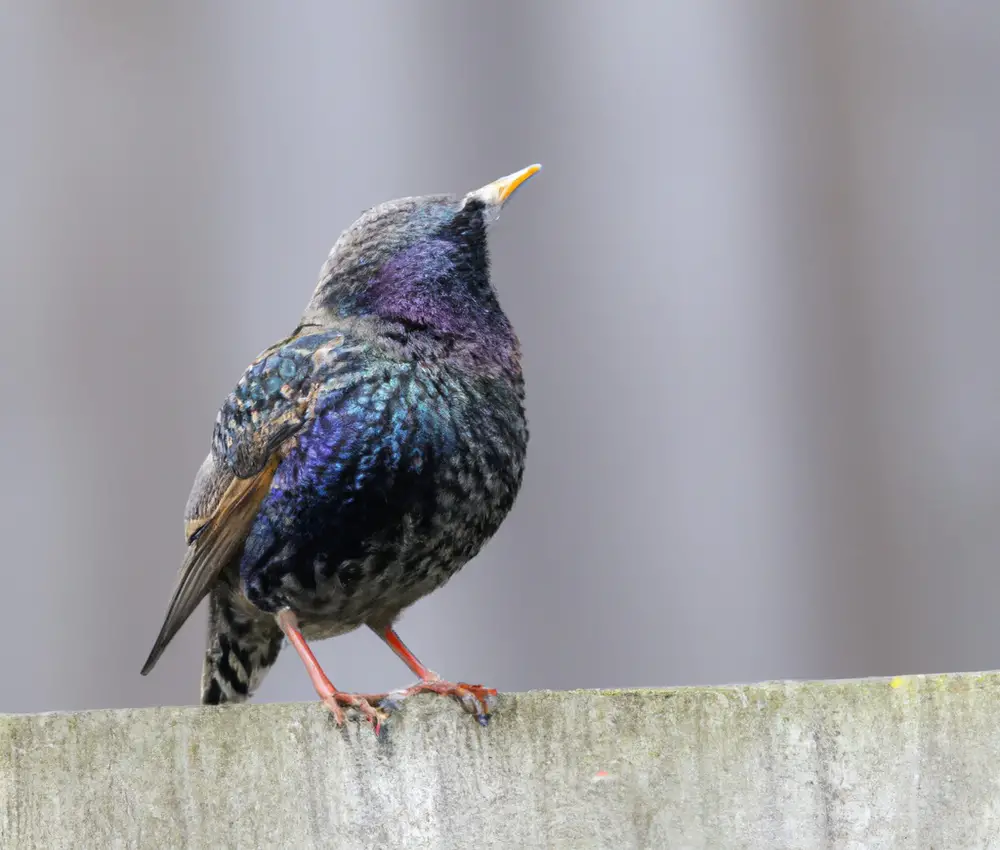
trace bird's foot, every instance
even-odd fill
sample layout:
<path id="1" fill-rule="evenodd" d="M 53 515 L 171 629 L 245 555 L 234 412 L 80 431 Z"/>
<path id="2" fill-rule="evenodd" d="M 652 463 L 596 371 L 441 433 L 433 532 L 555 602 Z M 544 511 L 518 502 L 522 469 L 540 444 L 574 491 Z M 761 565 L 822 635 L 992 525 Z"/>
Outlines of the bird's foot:
<path id="1" fill-rule="evenodd" d="M 342 726 L 345 719 L 343 707 L 353 708 L 371 724 L 377 737 L 381 729 L 381 722 L 386 716 L 384 712 L 373 707 L 370 700 L 363 695 L 351 694 L 337 690 L 322 669 L 301 633 L 295 613 L 286 608 L 278 612 L 276 616 L 277 623 L 302 660 L 319 697 L 332 714 L 338 726 Z"/>
<path id="2" fill-rule="evenodd" d="M 353 709 L 371 724 L 376 736 L 380 734 L 382 721 L 386 718 L 386 713 L 382 709 L 374 707 L 366 696 L 346 693 L 335 690 L 324 695 L 322 701 L 332 714 L 338 726 L 343 725 L 345 718 L 344 707 Z"/>
<path id="3" fill-rule="evenodd" d="M 402 690 L 383 695 L 379 701 L 380 707 L 390 711 L 398 706 L 402 701 L 411 696 L 422 693 L 433 693 L 454 698 L 468 712 L 474 716 L 481 725 L 486 726 L 495 707 L 497 696 L 497 691 L 479 684 L 455 683 L 445 681 L 439 678 L 428 678 Z"/>

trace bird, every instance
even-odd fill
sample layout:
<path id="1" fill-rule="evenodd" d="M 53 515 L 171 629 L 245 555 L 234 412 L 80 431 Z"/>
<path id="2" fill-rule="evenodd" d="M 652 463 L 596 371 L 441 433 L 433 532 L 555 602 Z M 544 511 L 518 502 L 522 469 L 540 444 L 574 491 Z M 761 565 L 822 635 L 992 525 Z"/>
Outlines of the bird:
<path id="1" fill-rule="evenodd" d="M 536 163 L 467 193 L 407 197 L 372 206 L 340 234 L 321 269 L 317 284 L 295 330 L 257 355 L 222 404 L 215 421 L 209 452 L 197 472 L 184 512 L 186 550 L 163 623 L 141 672 L 146 676 L 201 601 L 208 596 L 208 634 L 201 677 L 201 704 L 241 703 L 251 698 L 287 640 L 298 654 L 319 697 L 340 727 L 348 713 L 370 723 L 378 735 L 383 720 L 409 696 L 429 692 L 451 697 L 485 726 L 496 706 L 496 689 L 445 680 L 422 663 L 400 638 L 394 626 L 405 609 L 443 585 L 480 552 L 508 516 L 523 483 L 528 436 L 520 342 L 501 304 L 490 273 L 489 234 L 515 191 L 542 168 Z M 417 677 L 416 684 L 383 694 L 360 694 L 337 690 L 316 659 L 309 644 L 364 627 L 376 633 Z"/>

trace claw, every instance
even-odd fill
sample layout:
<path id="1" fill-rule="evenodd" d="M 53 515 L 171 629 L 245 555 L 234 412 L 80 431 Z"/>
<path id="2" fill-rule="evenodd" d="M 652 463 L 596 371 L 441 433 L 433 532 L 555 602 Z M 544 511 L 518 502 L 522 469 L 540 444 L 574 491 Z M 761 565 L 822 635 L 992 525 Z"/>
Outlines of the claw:
<path id="1" fill-rule="evenodd" d="M 323 703 L 331 712 L 338 727 L 343 725 L 345 720 L 344 713 L 340 706 L 334 697 L 330 696 L 323 699 Z"/>
<path id="2" fill-rule="evenodd" d="M 382 721 L 385 717 L 385 713 L 372 706 L 368 699 L 362 696 L 344 693 L 338 691 L 323 698 L 324 705 L 329 709 L 339 727 L 343 725 L 345 717 L 342 705 L 356 710 L 373 728 L 376 738 L 380 735 Z"/>
<path id="3" fill-rule="evenodd" d="M 495 709 L 497 698 L 497 691 L 491 688 L 487 688 L 479 684 L 473 685 L 458 683 L 457 688 L 464 689 L 465 693 L 460 697 L 466 710 L 475 715 L 480 722 L 484 725 Z"/>
<path id="4" fill-rule="evenodd" d="M 497 690 L 477 685 L 453 683 L 438 679 L 426 679 L 407 688 L 383 694 L 368 696 L 380 709 L 390 713 L 399 709 L 407 698 L 422 693 L 433 693 L 454 698 L 466 712 L 472 714 L 481 725 L 486 726 L 495 708 L 497 697 Z"/>

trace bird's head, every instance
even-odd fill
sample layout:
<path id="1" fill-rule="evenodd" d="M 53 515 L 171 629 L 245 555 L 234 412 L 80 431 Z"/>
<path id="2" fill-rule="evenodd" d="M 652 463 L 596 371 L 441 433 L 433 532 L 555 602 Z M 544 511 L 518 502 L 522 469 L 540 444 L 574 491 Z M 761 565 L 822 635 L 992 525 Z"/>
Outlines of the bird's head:
<path id="1" fill-rule="evenodd" d="M 430 195 L 389 201 L 369 209 L 339 237 L 321 271 L 320 280 L 304 316 L 304 322 L 322 324 L 332 319 L 371 316 L 460 337 L 490 337 L 505 330 L 513 336 L 490 281 L 487 231 L 518 187 L 541 169 L 535 164 L 464 195 Z"/>

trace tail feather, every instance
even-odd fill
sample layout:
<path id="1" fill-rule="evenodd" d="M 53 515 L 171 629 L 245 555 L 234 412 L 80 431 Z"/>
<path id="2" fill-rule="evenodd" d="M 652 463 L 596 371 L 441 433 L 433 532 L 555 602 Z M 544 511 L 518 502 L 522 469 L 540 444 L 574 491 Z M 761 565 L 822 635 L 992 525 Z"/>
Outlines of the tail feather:
<path id="1" fill-rule="evenodd" d="M 232 587 L 224 582 L 218 582 L 209 594 L 209 622 L 208 639 L 201 683 L 201 703 L 207 705 L 243 702 L 255 693 L 266 673 L 275 662 L 283 644 L 284 637 L 273 617 L 253 609 L 248 602 L 237 597 Z"/>

